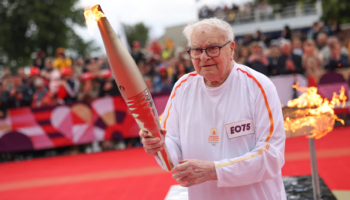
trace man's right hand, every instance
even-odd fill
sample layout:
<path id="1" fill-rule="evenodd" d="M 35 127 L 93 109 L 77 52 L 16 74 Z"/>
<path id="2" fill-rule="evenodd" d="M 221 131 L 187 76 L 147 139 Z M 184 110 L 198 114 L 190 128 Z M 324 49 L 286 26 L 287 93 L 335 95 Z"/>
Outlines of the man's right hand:
<path id="1" fill-rule="evenodd" d="M 163 150 L 165 147 L 165 142 L 160 139 L 161 138 L 149 136 L 147 131 L 142 131 L 140 132 L 141 142 L 147 154 L 154 156 L 158 156 L 157 152 Z M 166 130 L 164 129 L 160 130 L 160 131 L 163 136 L 166 134 Z"/>

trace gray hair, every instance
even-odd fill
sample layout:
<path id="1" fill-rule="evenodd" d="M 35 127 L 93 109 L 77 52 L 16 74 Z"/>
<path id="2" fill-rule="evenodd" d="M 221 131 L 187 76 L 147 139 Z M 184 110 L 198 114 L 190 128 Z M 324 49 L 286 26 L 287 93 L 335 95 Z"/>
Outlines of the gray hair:
<path id="1" fill-rule="evenodd" d="M 232 30 L 232 27 L 226 22 L 220 19 L 214 18 L 208 18 L 210 19 L 206 19 L 190 24 L 188 24 L 184 29 L 183 33 L 188 41 L 188 45 L 191 46 L 191 42 L 190 38 L 194 30 L 199 27 L 205 25 L 220 29 L 223 33 L 225 35 L 226 39 L 230 41 L 234 41 L 234 34 Z"/>
<path id="2" fill-rule="evenodd" d="M 281 48 L 285 46 L 286 45 L 292 46 L 291 45 L 291 44 L 290 40 L 284 39 L 280 41 L 280 46 Z"/>

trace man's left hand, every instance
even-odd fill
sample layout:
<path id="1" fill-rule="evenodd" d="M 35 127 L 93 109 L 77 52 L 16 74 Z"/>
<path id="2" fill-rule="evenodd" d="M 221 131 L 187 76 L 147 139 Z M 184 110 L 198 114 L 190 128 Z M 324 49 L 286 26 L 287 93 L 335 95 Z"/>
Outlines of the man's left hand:
<path id="1" fill-rule="evenodd" d="M 181 186 L 186 187 L 192 186 L 210 180 L 217 180 L 217 176 L 214 162 L 210 161 L 206 161 L 194 159 L 190 159 L 188 160 L 180 161 L 180 164 L 173 168 L 171 171 L 173 174 L 172 176 Z"/>

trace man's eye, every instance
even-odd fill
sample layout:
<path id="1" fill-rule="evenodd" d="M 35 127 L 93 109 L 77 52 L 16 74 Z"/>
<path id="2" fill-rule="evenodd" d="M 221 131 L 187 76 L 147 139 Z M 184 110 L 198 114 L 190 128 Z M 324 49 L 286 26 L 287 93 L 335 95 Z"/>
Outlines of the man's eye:
<path id="1" fill-rule="evenodd" d="M 200 54 L 201 54 L 201 50 L 197 49 L 193 49 L 192 48 L 191 53 L 195 55 Z"/>
<path id="2" fill-rule="evenodd" d="M 216 47 L 210 47 L 209 46 L 208 51 L 214 52 L 218 50 L 220 48 Z"/>

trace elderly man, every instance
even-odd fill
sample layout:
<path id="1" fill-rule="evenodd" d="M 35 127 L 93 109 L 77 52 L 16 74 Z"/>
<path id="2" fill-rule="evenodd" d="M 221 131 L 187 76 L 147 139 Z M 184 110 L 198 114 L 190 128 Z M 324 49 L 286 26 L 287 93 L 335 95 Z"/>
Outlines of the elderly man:
<path id="1" fill-rule="evenodd" d="M 172 177 L 184 187 L 189 187 L 189 199 L 200 200 L 221 199 L 277 200 L 286 199 L 281 173 L 281 169 L 284 164 L 285 133 L 281 105 L 274 85 L 267 77 L 243 65 L 235 63 L 233 59 L 235 42 L 231 27 L 228 23 L 218 19 L 207 19 L 187 26 L 184 31 L 191 47 L 188 51 L 191 57 L 196 72 L 185 75 L 177 81 L 167 104 L 161 124 L 163 128 L 162 132 L 165 136 L 165 143 L 174 166 L 172 170 Z M 162 166 L 156 152 L 164 148 L 164 142 L 156 138 L 148 138 L 146 132 L 141 132 L 142 142 L 147 153 L 156 157 L 158 163 Z"/>
<path id="2" fill-rule="evenodd" d="M 292 46 L 290 41 L 289 40 L 285 40 L 281 42 L 280 46 L 282 51 L 282 55 L 278 58 L 277 64 L 277 68 L 278 74 L 290 74 L 297 73 L 301 74 L 305 71 L 304 70 L 302 67 L 302 60 L 301 56 L 293 53 L 292 50 Z"/>

